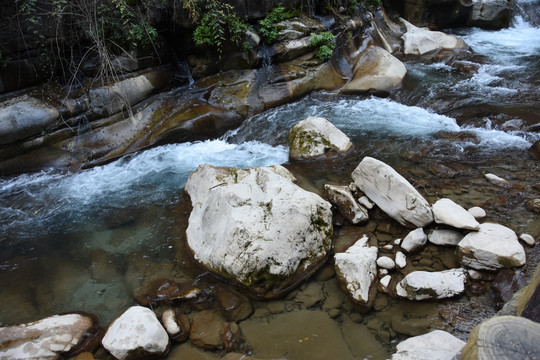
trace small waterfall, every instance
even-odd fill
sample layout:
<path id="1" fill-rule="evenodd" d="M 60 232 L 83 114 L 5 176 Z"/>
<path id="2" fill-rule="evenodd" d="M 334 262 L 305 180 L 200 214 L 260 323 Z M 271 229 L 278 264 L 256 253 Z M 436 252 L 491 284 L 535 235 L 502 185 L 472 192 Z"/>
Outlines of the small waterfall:
<path id="1" fill-rule="evenodd" d="M 540 0 L 516 0 L 512 2 L 512 13 L 513 17 L 512 24 L 514 26 L 518 25 L 523 22 L 527 23 L 534 27 L 540 27 L 540 13 L 538 10 L 540 7 Z"/>

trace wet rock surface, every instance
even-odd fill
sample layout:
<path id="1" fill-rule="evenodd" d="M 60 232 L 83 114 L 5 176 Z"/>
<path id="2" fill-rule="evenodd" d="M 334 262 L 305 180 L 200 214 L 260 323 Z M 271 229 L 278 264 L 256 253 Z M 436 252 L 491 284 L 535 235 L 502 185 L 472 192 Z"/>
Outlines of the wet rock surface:
<path id="1" fill-rule="evenodd" d="M 398 344 L 396 353 L 392 355 L 392 360 L 429 360 L 433 359 L 446 360 L 451 360 L 458 354 L 465 344 L 463 341 L 444 331 L 438 330 L 423 335 L 412 337 Z"/>
<path id="2" fill-rule="evenodd" d="M 465 285 L 466 275 L 464 269 L 454 269 L 438 272 L 434 272 L 414 271 L 408 274 L 397 286 L 397 295 L 413 300 L 436 299 L 440 299 L 459 295 L 465 291 Z"/>

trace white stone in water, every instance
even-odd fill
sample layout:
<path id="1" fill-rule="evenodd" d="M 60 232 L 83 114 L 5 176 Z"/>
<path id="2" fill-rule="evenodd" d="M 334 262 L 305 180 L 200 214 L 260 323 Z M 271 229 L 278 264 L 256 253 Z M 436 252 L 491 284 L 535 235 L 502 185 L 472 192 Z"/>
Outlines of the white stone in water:
<path id="1" fill-rule="evenodd" d="M 469 209 L 468 208 L 468 212 L 476 219 L 479 220 L 485 218 L 487 215 L 484 209 L 480 207 L 476 206 Z"/>
<path id="2" fill-rule="evenodd" d="M 531 235 L 527 234 L 521 234 L 519 238 L 521 240 L 525 243 L 530 246 L 534 246 L 535 244 L 535 240 Z"/>
<path id="3" fill-rule="evenodd" d="M 381 286 L 382 284 L 383 289 L 387 289 L 389 285 L 391 280 L 391 276 L 389 275 L 385 275 L 380 281 Z"/>
<path id="4" fill-rule="evenodd" d="M 478 230 L 480 225 L 470 213 L 462 207 L 450 199 L 446 198 L 442 198 L 432 205 L 434 219 L 436 223 L 445 224 L 453 227 L 471 230 Z"/>
<path id="5" fill-rule="evenodd" d="M 335 254 L 335 264 L 337 276 L 345 281 L 347 290 L 356 301 L 366 304 L 370 302 L 369 293 L 376 276 L 376 263 L 378 248 L 367 246 L 368 239 L 365 235 L 353 245 L 344 253 L 339 253 Z"/>
<path id="6" fill-rule="evenodd" d="M 457 246 L 457 256 L 462 265 L 479 270 L 496 270 L 501 268 L 516 267 L 524 265 L 526 261 L 525 252 L 514 231 L 502 225 L 491 223 L 485 223 L 480 225 L 480 231 L 468 233 Z"/>
<path id="7" fill-rule="evenodd" d="M 153 311 L 145 307 L 139 306 L 132 306 L 110 324 L 102 341 L 102 346 L 116 358 L 120 360 L 126 359 L 132 351 L 145 352 L 149 356 L 162 354 L 167 350 L 169 343 L 169 337 L 166 331 L 161 324 Z"/>
<path id="8" fill-rule="evenodd" d="M 50 359 L 58 359 L 61 352 L 67 352 L 73 350 L 83 337 L 88 336 L 92 333 L 92 329 L 95 325 L 94 320 L 90 317 L 79 314 L 67 314 L 63 315 L 56 315 L 33 322 L 19 325 L 0 327 L 0 359 L 10 360 L 35 359 L 45 360 Z"/>
<path id="9" fill-rule="evenodd" d="M 358 224 L 369 220 L 369 216 L 366 208 L 357 203 L 352 194 L 351 189 L 347 186 L 340 186 L 328 184 L 324 184 L 324 189 L 327 198 L 339 211 L 343 216 L 353 224 Z"/>
<path id="10" fill-rule="evenodd" d="M 383 249 L 387 250 L 391 250 L 393 249 L 393 245 L 391 244 L 386 244 L 388 245 L 384 245 L 383 248 Z"/>
<path id="11" fill-rule="evenodd" d="M 490 173 L 486 173 L 484 176 L 485 178 L 493 184 L 502 187 L 509 187 L 510 185 L 510 183 L 506 180 L 496 175 Z"/>
<path id="12" fill-rule="evenodd" d="M 394 260 L 387 256 L 382 256 L 377 259 L 377 265 L 383 269 L 392 270 L 395 268 L 395 264 Z"/>
<path id="13" fill-rule="evenodd" d="M 380 277 L 384 277 L 384 276 L 388 275 L 389 271 L 387 269 L 381 268 L 378 270 L 379 274 Z"/>
<path id="14" fill-rule="evenodd" d="M 481 272 L 477 270 L 472 269 L 468 269 L 467 272 L 470 278 L 474 280 L 481 280 L 484 276 L 485 275 Z"/>
<path id="15" fill-rule="evenodd" d="M 250 169 L 217 168 L 209 165 L 202 165 L 189 177 L 184 190 L 190 195 L 193 207 L 186 232 L 188 245 L 192 249 L 197 260 L 213 271 L 240 283 L 256 291 L 268 292 L 273 287 L 281 288 L 286 281 L 294 281 L 305 274 L 304 270 L 317 265 L 324 259 L 331 246 L 332 222 L 331 204 L 316 194 L 306 191 L 293 183 L 294 176 L 282 166 L 265 167 Z"/>
<path id="16" fill-rule="evenodd" d="M 384 163 L 376 159 L 369 157 L 365 157 L 353 172 L 352 177 L 354 181 L 361 191 L 373 201 L 383 211 L 403 225 L 410 226 L 424 227 L 433 221 L 433 216 L 430 205 L 411 184 L 391 167 Z"/>
<path id="17" fill-rule="evenodd" d="M 318 117 L 309 117 L 297 123 L 289 132 L 288 139 L 290 151 L 289 156 L 292 159 L 303 159 L 323 155 L 329 151 L 344 152 L 351 148 L 352 143 L 347 136 L 326 119 Z"/>
<path id="18" fill-rule="evenodd" d="M 419 28 L 403 19 L 401 19 L 407 30 L 402 36 L 404 47 L 404 53 L 409 54 L 422 55 L 436 50 L 449 49 L 449 50 L 456 49 L 465 49 L 467 46 L 463 40 L 454 36 L 449 35 L 442 32 L 432 31 L 426 28 Z"/>
<path id="19" fill-rule="evenodd" d="M 173 335 L 178 334 L 181 330 L 176 321 L 176 317 L 174 309 L 168 309 L 162 313 L 162 320 L 164 327 L 169 335 Z"/>
<path id="20" fill-rule="evenodd" d="M 394 244 L 398 246 L 401 244 L 402 239 L 400 238 L 395 240 L 394 239 Z"/>
<path id="21" fill-rule="evenodd" d="M 434 330 L 432 332 L 422 335 L 409 338 L 398 344 L 396 348 L 397 352 L 391 356 L 391 360 L 452 360 L 459 353 L 466 343 L 447 332 L 440 330 Z"/>
<path id="22" fill-rule="evenodd" d="M 367 196 L 363 196 L 358 199 L 359 203 L 366 207 L 367 209 L 371 209 L 375 206 L 374 205 L 369 199 Z"/>
<path id="23" fill-rule="evenodd" d="M 412 231 L 402 240 L 401 247 L 409 253 L 418 250 L 426 244 L 427 240 L 427 236 L 424 232 L 422 228 L 417 229 Z"/>
<path id="24" fill-rule="evenodd" d="M 432 243 L 437 245 L 450 246 L 455 246 L 463 239 L 464 235 L 457 231 L 453 230 L 437 230 L 435 229 L 430 232 L 428 236 L 428 240 Z"/>
<path id="25" fill-rule="evenodd" d="M 402 268 L 406 267 L 407 263 L 405 254 L 403 252 L 399 251 L 395 254 L 395 262 L 397 267 L 401 269 Z"/>
<path id="26" fill-rule="evenodd" d="M 458 295 L 464 292 L 465 288 L 465 283 L 466 277 L 464 268 L 436 272 L 416 271 L 410 273 L 397 284 L 396 291 L 399 296 L 412 300 L 439 299 L 451 297 Z"/>

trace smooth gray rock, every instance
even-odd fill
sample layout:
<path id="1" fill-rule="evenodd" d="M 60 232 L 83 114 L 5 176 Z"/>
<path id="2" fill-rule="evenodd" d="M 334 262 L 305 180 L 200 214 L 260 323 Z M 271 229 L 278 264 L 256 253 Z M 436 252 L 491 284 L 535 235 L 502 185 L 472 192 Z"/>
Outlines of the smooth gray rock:
<path id="1" fill-rule="evenodd" d="M 432 243 L 437 245 L 450 246 L 455 246 L 463 239 L 464 235 L 457 231 L 453 230 L 432 230 L 428 236 L 428 240 Z"/>
<path id="2" fill-rule="evenodd" d="M 404 43 L 403 50 L 404 54 L 408 54 L 423 55 L 433 51 L 447 49 L 447 50 L 460 49 L 464 49 L 468 47 L 462 39 L 437 31 L 431 31 L 426 28 L 419 28 L 415 26 L 403 19 L 401 20 L 408 30 L 402 35 L 403 43 Z"/>
<path id="3" fill-rule="evenodd" d="M 405 237 L 401 243 L 401 247 L 409 253 L 414 252 L 418 250 L 424 246 L 427 242 L 428 237 L 424 232 L 422 228 L 417 229 L 412 231 Z"/>
<path id="4" fill-rule="evenodd" d="M 435 222 L 441 224 L 445 224 L 457 228 L 472 230 L 478 230 L 480 225 L 473 216 L 465 209 L 450 199 L 446 198 L 440 199 L 432 205 L 433 214 Z"/>
<path id="5" fill-rule="evenodd" d="M 324 190 L 326 197 L 339 211 L 345 218 L 353 224 L 357 224 L 368 221 L 369 217 L 367 209 L 358 203 L 354 198 L 353 194 L 348 186 L 340 186 L 328 184 L 324 184 Z"/>

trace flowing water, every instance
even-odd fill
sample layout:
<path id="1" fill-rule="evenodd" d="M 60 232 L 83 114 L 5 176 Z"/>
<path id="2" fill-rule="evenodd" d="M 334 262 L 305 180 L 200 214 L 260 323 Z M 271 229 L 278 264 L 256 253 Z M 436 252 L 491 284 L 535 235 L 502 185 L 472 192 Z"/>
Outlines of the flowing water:
<path id="1" fill-rule="evenodd" d="M 489 218 L 511 227 L 518 233 L 527 232 L 538 238 L 540 234 L 539 218 L 524 208 L 524 200 L 539 196 L 530 186 L 539 182 L 540 164 L 526 151 L 540 136 L 540 29 L 518 15 L 511 28 L 498 31 L 474 29 L 456 30 L 455 34 L 462 37 L 476 53 L 468 65 L 470 73 L 444 64 L 407 61 L 408 74 L 404 87 L 389 98 L 339 96 L 327 93 L 318 93 L 250 118 L 238 129 L 217 140 L 162 146 L 131 155 L 109 164 L 76 173 L 49 171 L 0 180 L 0 295 L 3 305 L 0 309 L 0 324 L 20 323 L 67 311 L 84 311 L 96 314 L 103 326 L 133 303 L 132 293 L 146 278 L 161 273 L 187 279 L 194 277 L 182 243 L 189 206 L 182 190 L 188 176 L 199 164 L 208 163 L 218 166 L 251 167 L 285 163 L 301 180 L 301 185 L 316 191 L 327 181 L 348 184 L 352 170 L 365 155 L 374 156 L 392 165 L 410 181 L 432 202 L 444 195 L 465 206 L 481 205 L 488 211 Z M 464 339 L 475 324 L 495 312 L 488 295 L 468 294 L 457 301 L 414 305 L 385 298 L 378 299 L 377 309 L 358 317 L 351 303 L 341 299 L 341 312 L 329 320 L 346 341 L 355 358 L 385 358 L 387 350 L 405 330 L 397 331 L 396 317 L 404 321 L 416 315 L 436 328 L 441 325 Z M 299 164 L 287 164 L 286 135 L 290 127 L 307 116 L 326 117 L 352 139 L 358 151 L 345 159 L 306 168 Z M 253 347 L 258 357 L 317 358 L 296 348 L 298 340 L 287 350 L 266 350 L 264 343 Z M 274 305 L 254 303 L 256 314 L 270 315 L 276 307 L 290 308 L 295 300 L 290 296 Z M 482 178 L 487 171 L 508 179 L 514 186 L 509 190 L 491 185 Z M 441 308 L 461 308 L 463 315 L 450 326 L 441 316 Z M 346 226 L 336 229 L 336 244 L 354 240 L 355 229 Z M 322 288 L 329 299 L 328 288 L 338 292 L 334 278 L 319 276 L 313 283 Z M 292 327 L 305 327 L 302 310 L 295 315 L 279 315 Z M 540 256 L 535 248 L 528 250 L 529 265 L 521 271 L 527 273 L 534 268 Z M 366 339 L 376 339 L 378 346 L 358 339 L 345 330 L 348 326 Z M 372 230 L 380 241 L 390 241 L 391 234 Z M 443 250 L 428 249 L 434 259 L 446 256 Z M 253 324 L 245 322 L 251 334 L 257 333 Z"/>

